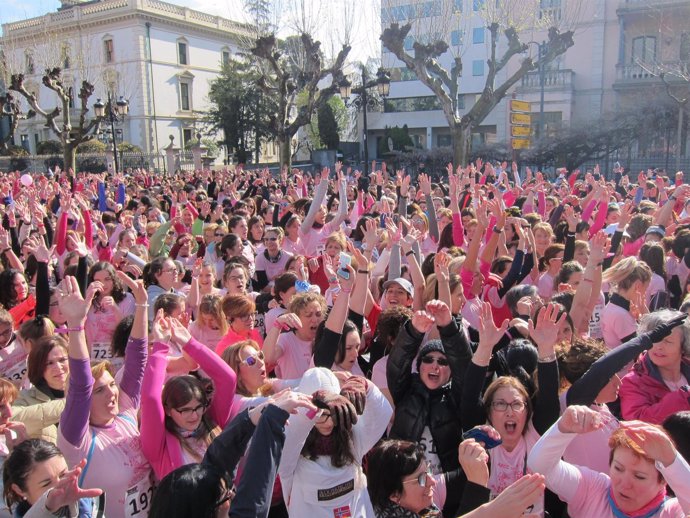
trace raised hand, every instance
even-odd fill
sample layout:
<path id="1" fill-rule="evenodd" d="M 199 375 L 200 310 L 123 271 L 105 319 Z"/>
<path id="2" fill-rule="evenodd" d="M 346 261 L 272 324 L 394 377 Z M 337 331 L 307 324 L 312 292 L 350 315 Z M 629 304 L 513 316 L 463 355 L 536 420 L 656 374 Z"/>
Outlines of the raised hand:
<path id="1" fill-rule="evenodd" d="M 476 484 L 486 487 L 488 483 L 489 475 L 488 462 L 489 456 L 484 447 L 473 439 L 467 439 L 459 444 L 458 455 L 460 464 L 468 480 Z"/>
<path id="2" fill-rule="evenodd" d="M 175 318 L 167 317 L 168 324 L 170 329 L 171 336 L 171 340 L 182 350 L 192 338 L 191 334 L 185 326 L 179 320 Z"/>
<path id="3" fill-rule="evenodd" d="M 658 343 L 670 335 L 675 328 L 684 324 L 688 315 L 684 314 L 679 314 L 679 315 L 666 322 L 661 323 L 646 333 L 646 334 L 650 339 L 652 343 Z"/>
<path id="4" fill-rule="evenodd" d="M 355 407 L 346 397 L 323 390 L 318 390 L 312 396 L 312 402 L 316 407 L 330 412 L 330 416 L 336 426 L 340 425 L 349 431 L 358 420 Z"/>
<path id="5" fill-rule="evenodd" d="M 565 322 L 567 315 L 564 311 L 559 320 L 558 318 L 559 307 L 556 304 L 550 303 L 541 310 L 537 319 L 536 326 L 531 318 L 528 324 L 530 338 L 534 341 L 538 348 L 540 357 L 552 355 L 557 340 L 559 328 Z"/>
<path id="6" fill-rule="evenodd" d="M 486 509 L 494 516 L 504 518 L 517 518 L 522 517 L 526 510 L 538 502 L 542 500 L 545 488 L 545 480 L 543 475 L 539 474 L 529 474 L 523 476 L 500 493 L 494 500 L 480 507 L 480 509 Z"/>
<path id="7" fill-rule="evenodd" d="M 96 290 L 86 290 L 86 299 L 82 297 L 77 280 L 72 276 L 66 276 L 58 287 L 57 293 L 59 309 L 65 318 L 69 327 L 74 328 L 83 326 L 95 295 Z"/>
<path id="8" fill-rule="evenodd" d="M 129 277 L 125 272 L 121 271 L 117 271 L 116 274 L 121 283 L 128 287 L 132 293 L 135 299 L 135 302 L 142 305 L 148 303 L 148 294 L 145 287 L 143 280 L 135 280 Z"/>
<path id="9" fill-rule="evenodd" d="M 563 433 L 588 433 L 599 429 L 605 424 L 603 415 L 596 411 L 584 406 L 575 405 L 567 407 L 558 422 L 558 429 Z"/>
<path id="10" fill-rule="evenodd" d="M 435 322 L 434 318 L 429 314 L 425 311 L 417 311 L 412 315 L 411 323 L 414 329 L 421 334 L 425 334 L 431 329 Z"/>
<path id="11" fill-rule="evenodd" d="M 86 458 L 79 463 L 73 469 L 61 475 L 55 486 L 49 490 L 45 505 L 48 511 L 54 513 L 60 509 L 78 502 L 81 498 L 93 498 L 100 495 L 104 492 L 99 488 L 89 489 L 83 489 L 79 487 L 78 480 L 86 464 Z"/>
<path id="12" fill-rule="evenodd" d="M 640 421 L 621 422 L 621 426 L 625 431 L 626 435 L 640 447 L 644 451 L 647 456 L 656 461 L 660 462 L 667 467 L 674 462 L 676 455 L 676 450 L 671 440 L 665 432 L 659 428 L 648 423 Z"/>
<path id="13" fill-rule="evenodd" d="M 509 324 L 509 320 L 504 320 L 501 326 L 497 327 L 494 322 L 490 304 L 482 301 L 478 333 L 480 337 L 477 353 L 475 355 L 476 357 L 481 349 L 482 353 L 477 359 L 483 359 L 488 363 L 494 346 L 499 342 L 506 332 Z M 488 354 L 488 359 L 484 356 Z"/>
<path id="14" fill-rule="evenodd" d="M 437 326 L 440 327 L 444 327 L 450 324 L 452 320 L 452 315 L 450 309 L 447 304 L 439 300 L 431 300 L 426 305 L 426 312 L 433 317 Z"/>

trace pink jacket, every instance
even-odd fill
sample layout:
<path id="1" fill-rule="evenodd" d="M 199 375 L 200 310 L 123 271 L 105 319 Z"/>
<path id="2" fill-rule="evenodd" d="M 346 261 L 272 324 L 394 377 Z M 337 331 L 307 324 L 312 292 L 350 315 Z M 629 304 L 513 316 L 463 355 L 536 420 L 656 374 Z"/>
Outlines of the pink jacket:
<path id="1" fill-rule="evenodd" d="M 623 378 L 619 393 L 623 418 L 627 420 L 642 420 L 654 424 L 661 424 L 666 417 L 679 411 L 690 410 L 690 393 L 682 389 L 671 392 L 664 383 L 658 370 L 645 353 L 641 360 L 636 363 L 631 371 Z M 686 379 L 690 380 L 690 363 L 684 362 L 681 365 L 681 370 Z"/>
<path id="2" fill-rule="evenodd" d="M 168 344 L 155 342 L 147 363 L 143 381 L 141 399 L 141 417 L 140 434 L 143 453 L 153 468 L 158 480 L 177 468 L 185 464 L 179 439 L 165 428 L 165 412 L 161 398 L 167 364 Z M 237 381 L 235 372 L 215 354 L 205 346 L 192 338 L 185 347 L 185 351 L 210 377 L 213 381 L 215 389 L 213 399 L 207 413 L 214 423 L 223 428 L 229 420 Z"/>

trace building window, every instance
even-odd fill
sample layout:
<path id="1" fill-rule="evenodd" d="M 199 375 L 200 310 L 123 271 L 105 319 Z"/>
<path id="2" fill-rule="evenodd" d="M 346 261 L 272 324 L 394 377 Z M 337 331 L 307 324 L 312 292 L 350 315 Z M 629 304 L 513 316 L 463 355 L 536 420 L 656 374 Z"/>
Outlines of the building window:
<path id="1" fill-rule="evenodd" d="M 182 41 L 177 41 L 178 59 L 178 63 L 181 65 L 188 65 L 188 47 L 186 42 Z"/>
<path id="2" fill-rule="evenodd" d="M 69 87 L 68 89 L 69 103 L 69 108 L 74 108 L 74 94 L 73 87 Z"/>
<path id="3" fill-rule="evenodd" d="M 104 45 L 104 58 L 106 63 L 112 63 L 114 60 L 114 45 L 112 39 L 107 39 L 103 41 Z"/>
<path id="4" fill-rule="evenodd" d="M 651 64 L 655 62 L 656 58 L 656 37 L 650 36 L 641 36 L 633 39 L 632 44 L 631 62 L 634 64 L 641 63 Z"/>
<path id="5" fill-rule="evenodd" d="M 462 45 L 463 35 L 463 31 L 459 30 L 455 30 L 451 32 L 451 45 L 455 46 L 459 46 Z"/>
<path id="6" fill-rule="evenodd" d="M 561 0 L 540 0 L 540 4 L 539 19 L 548 19 L 553 21 L 557 21 L 561 19 Z"/>
<path id="7" fill-rule="evenodd" d="M 70 49 L 69 45 L 64 45 L 62 49 L 62 54 L 63 70 L 67 70 L 71 68 Z"/>
<path id="8" fill-rule="evenodd" d="M 182 143 L 183 147 L 187 147 L 188 143 L 193 140 L 193 129 L 189 128 L 183 128 L 182 132 L 183 134 L 183 141 Z"/>
<path id="9" fill-rule="evenodd" d="M 484 32 L 485 32 L 483 27 L 473 28 L 473 43 L 476 44 L 480 44 L 484 43 Z"/>
<path id="10" fill-rule="evenodd" d="M 384 112 L 390 113 L 395 112 L 433 111 L 442 109 L 440 102 L 436 96 L 423 96 L 421 97 L 389 98 L 385 99 L 384 106 Z"/>
<path id="11" fill-rule="evenodd" d="M 391 81 L 397 81 L 395 82 L 404 81 L 412 81 L 418 79 L 416 73 L 406 67 L 396 67 L 389 70 Z"/>
<path id="12" fill-rule="evenodd" d="M 457 109 L 460 110 L 464 110 L 465 108 L 465 95 L 460 93 L 457 96 Z"/>
<path id="13" fill-rule="evenodd" d="M 473 11 L 479 11 L 483 6 L 483 0 L 473 0 Z"/>
<path id="14" fill-rule="evenodd" d="M 453 9 L 455 13 L 461 13 L 463 8 L 463 1 L 465 0 L 454 0 L 453 5 Z"/>
<path id="15" fill-rule="evenodd" d="M 35 66 L 34 59 L 31 53 L 26 53 L 25 56 L 25 69 L 27 74 L 34 74 L 35 72 Z"/>
<path id="16" fill-rule="evenodd" d="M 483 76 L 484 74 L 484 61 L 482 60 L 473 60 L 472 65 L 472 72 L 473 76 Z"/>
<path id="17" fill-rule="evenodd" d="M 229 65 L 231 57 L 231 54 L 229 50 L 225 49 L 223 49 L 221 53 L 221 62 L 223 66 L 225 66 Z"/>
<path id="18" fill-rule="evenodd" d="M 408 50 L 413 50 L 414 43 L 415 41 L 414 37 L 410 36 L 407 36 L 404 41 L 404 49 L 410 51 Z"/>
<path id="19" fill-rule="evenodd" d="M 451 136 L 449 135 L 438 135 L 437 138 L 437 147 L 450 147 L 451 145 Z"/>
<path id="20" fill-rule="evenodd" d="M 28 152 L 30 152 L 30 146 L 29 135 L 27 134 L 21 134 L 20 137 L 20 145 Z"/>
<path id="21" fill-rule="evenodd" d="M 191 111 L 190 88 L 190 84 L 186 82 L 180 82 L 180 109 L 183 111 Z"/>
<path id="22" fill-rule="evenodd" d="M 680 46 L 679 55 L 680 61 L 685 62 L 690 62 L 690 32 L 686 32 L 681 34 L 680 41 Z"/>

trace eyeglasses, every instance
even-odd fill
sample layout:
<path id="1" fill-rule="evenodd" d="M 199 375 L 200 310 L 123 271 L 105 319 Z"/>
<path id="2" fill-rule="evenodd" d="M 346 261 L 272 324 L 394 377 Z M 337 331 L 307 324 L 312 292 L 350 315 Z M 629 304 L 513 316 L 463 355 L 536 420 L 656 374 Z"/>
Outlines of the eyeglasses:
<path id="1" fill-rule="evenodd" d="M 61 357 L 55 360 L 51 360 L 46 363 L 46 368 L 54 367 L 55 366 L 60 365 L 64 365 L 68 362 L 68 358 L 66 357 Z"/>
<path id="2" fill-rule="evenodd" d="M 235 495 L 235 491 L 234 486 L 231 488 L 225 488 L 223 492 L 223 496 L 215 505 L 216 509 L 217 508 L 221 506 L 225 503 L 233 499 Z"/>
<path id="3" fill-rule="evenodd" d="M 260 361 L 264 361 L 264 356 L 265 358 L 263 351 L 259 351 L 256 355 L 251 355 L 241 361 L 241 363 L 245 364 L 250 367 L 254 366 L 255 365 Z"/>
<path id="4" fill-rule="evenodd" d="M 417 481 L 418 485 L 423 488 L 427 487 L 428 478 L 432 476 L 432 472 L 430 466 L 427 465 L 424 471 L 417 476 L 411 479 L 403 480 L 403 484 Z"/>
<path id="5" fill-rule="evenodd" d="M 160 273 L 162 274 L 167 273 L 178 273 L 178 270 L 175 268 L 171 269 L 162 269 Z"/>
<path id="6" fill-rule="evenodd" d="M 193 414 L 203 414 L 207 408 L 205 404 L 201 404 L 196 407 L 192 408 L 175 409 L 176 412 L 185 417 L 189 417 Z"/>
<path id="7" fill-rule="evenodd" d="M 214 236 L 217 237 L 223 237 L 226 235 L 223 233 L 215 233 Z"/>
<path id="8" fill-rule="evenodd" d="M 449 364 L 448 360 L 444 358 L 437 358 L 429 356 L 426 356 L 421 359 L 421 363 L 427 364 L 431 364 L 436 363 L 440 366 L 448 366 Z"/>
<path id="9" fill-rule="evenodd" d="M 256 313 L 252 313 L 247 315 L 236 317 L 239 319 L 245 321 L 251 321 L 255 319 L 256 317 Z"/>
<path id="10" fill-rule="evenodd" d="M 332 414 L 323 412 L 316 420 L 315 422 L 318 424 L 324 424 L 330 417 L 331 419 L 331 415 Z"/>
<path id="11" fill-rule="evenodd" d="M 516 400 L 510 403 L 500 400 L 491 403 L 491 408 L 499 412 L 506 412 L 509 406 L 514 412 L 520 412 L 524 410 L 526 406 L 525 402 L 521 400 Z"/>

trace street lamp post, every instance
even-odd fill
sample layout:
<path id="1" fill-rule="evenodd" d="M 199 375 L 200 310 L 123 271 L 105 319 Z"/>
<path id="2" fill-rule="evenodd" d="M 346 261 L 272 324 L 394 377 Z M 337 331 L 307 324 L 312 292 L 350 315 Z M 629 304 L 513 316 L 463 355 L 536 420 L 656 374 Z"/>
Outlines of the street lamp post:
<path id="1" fill-rule="evenodd" d="M 528 41 L 528 45 L 532 44 L 537 45 L 538 50 L 539 62 L 538 70 L 539 74 L 540 90 L 539 134 L 540 139 L 544 137 L 545 122 L 544 118 L 545 86 L 545 68 L 542 60 L 546 52 L 546 42 L 542 41 L 541 43 L 534 41 Z"/>
<path id="2" fill-rule="evenodd" d="M 108 97 L 107 104 L 104 104 L 99 97 L 94 105 L 94 109 L 96 117 L 102 117 L 107 116 L 110 123 L 110 129 L 113 147 L 115 171 L 116 175 L 119 171 L 119 161 L 117 147 L 117 140 L 115 128 L 115 122 L 121 122 L 128 113 L 129 107 L 128 101 L 122 96 L 113 104 L 111 93 L 108 91 Z"/>
<path id="3" fill-rule="evenodd" d="M 366 69 L 364 65 L 361 66 L 361 86 L 352 89 L 352 84 L 347 78 L 343 78 L 339 83 L 340 95 L 346 103 L 353 92 L 361 97 L 361 103 L 363 106 L 363 136 L 364 158 L 364 173 L 365 177 L 369 175 L 368 132 L 367 107 L 368 105 L 368 89 L 376 87 L 380 95 L 387 97 L 390 90 L 390 76 L 383 68 L 379 68 L 376 79 L 368 82 Z"/>

